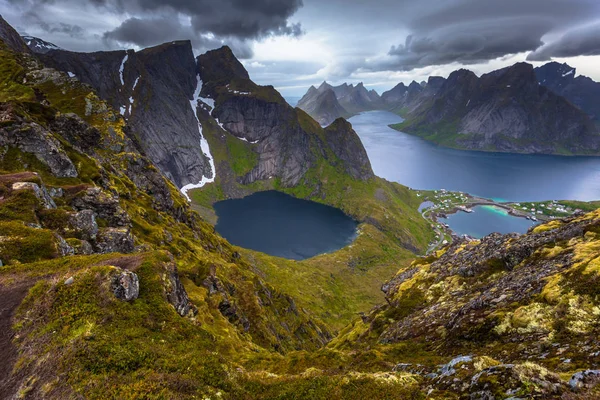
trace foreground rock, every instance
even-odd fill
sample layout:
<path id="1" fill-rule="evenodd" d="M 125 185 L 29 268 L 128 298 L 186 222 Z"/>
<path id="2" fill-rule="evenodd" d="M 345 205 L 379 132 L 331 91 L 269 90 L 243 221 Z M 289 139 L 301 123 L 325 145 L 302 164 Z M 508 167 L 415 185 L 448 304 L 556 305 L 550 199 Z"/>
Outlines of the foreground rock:
<path id="1" fill-rule="evenodd" d="M 121 270 L 116 272 L 112 279 L 111 284 L 113 292 L 116 298 L 125 301 L 132 301 L 138 298 L 139 294 L 139 280 L 138 276 L 134 273 L 130 271 L 125 271 Z"/>

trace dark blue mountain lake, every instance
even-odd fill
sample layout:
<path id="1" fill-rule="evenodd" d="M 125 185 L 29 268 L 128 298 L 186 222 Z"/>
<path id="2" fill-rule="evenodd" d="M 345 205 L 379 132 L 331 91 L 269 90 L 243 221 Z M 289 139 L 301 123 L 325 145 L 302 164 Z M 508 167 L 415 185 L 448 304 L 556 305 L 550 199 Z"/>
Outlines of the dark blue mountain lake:
<path id="1" fill-rule="evenodd" d="M 298 199 L 276 191 L 267 191 L 253 194 L 245 198 L 221 201 L 213 205 L 219 220 L 215 227 L 218 233 L 234 245 L 289 259 L 301 260 L 340 249 L 353 242 L 357 235 L 357 222 L 343 213 L 341 210 L 314 202 Z"/>
<path id="2" fill-rule="evenodd" d="M 498 200 L 512 201 L 577 200 L 587 201 L 600 199 L 600 157 L 574 157 L 493 153 L 457 150 L 441 147 L 414 136 L 391 129 L 388 125 L 401 122 L 402 118 L 392 113 L 384 111 L 374 111 L 364 113 L 349 119 L 366 149 L 375 173 L 381 177 L 417 189 L 443 189 L 466 192 L 474 195 Z"/>
<path id="3" fill-rule="evenodd" d="M 525 233 L 528 229 L 537 223 L 523 218 L 510 216 L 507 211 L 493 206 L 478 206 L 473 208 L 473 213 L 458 212 L 450 215 L 446 220 L 440 218 L 440 222 L 446 222 L 454 232 L 459 235 L 468 235 L 475 238 L 481 238 L 493 232 L 496 232 L 504 234 L 509 233 Z"/>

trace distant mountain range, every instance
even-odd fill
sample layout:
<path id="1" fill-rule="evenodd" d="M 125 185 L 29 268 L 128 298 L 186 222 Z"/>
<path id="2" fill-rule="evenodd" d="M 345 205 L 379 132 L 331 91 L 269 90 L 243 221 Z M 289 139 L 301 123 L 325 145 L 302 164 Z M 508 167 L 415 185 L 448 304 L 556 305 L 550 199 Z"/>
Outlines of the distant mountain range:
<path id="1" fill-rule="evenodd" d="M 357 86 L 349 85 L 345 83 L 339 86 L 332 86 L 325 81 L 317 88 L 311 86 L 308 91 L 298 103 L 298 107 L 302 109 L 323 125 L 328 125 L 336 119 L 340 117 L 346 118 L 364 111 L 374 110 L 382 108 L 384 104 L 379 95 L 375 90 L 368 91 L 361 82 Z"/>
<path id="2" fill-rule="evenodd" d="M 337 117 L 348 117 L 364 111 L 375 110 L 389 110 L 402 116 L 405 121 L 392 127 L 445 146 L 472 150 L 522 153 L 599 155 L 600 151 L 600 84 L 585 76 L 576 76 L 576 70 L 568 65 L 552 62 L 538 68 L 526 63 L 520 63 L 477 77 L 473 72 L 463 69 L 454 72 L 447 78 L 432 76 L 426 82 L 418 83 L 414 81 L 407 87 L 403 82 L 379 96 L 374 90 L 368 92 L 361 83 L 355 87 L 347 84 L 334 87 L 324 82 L 318 89 L 311 87 L 298 105 L 325 126 Z"/>

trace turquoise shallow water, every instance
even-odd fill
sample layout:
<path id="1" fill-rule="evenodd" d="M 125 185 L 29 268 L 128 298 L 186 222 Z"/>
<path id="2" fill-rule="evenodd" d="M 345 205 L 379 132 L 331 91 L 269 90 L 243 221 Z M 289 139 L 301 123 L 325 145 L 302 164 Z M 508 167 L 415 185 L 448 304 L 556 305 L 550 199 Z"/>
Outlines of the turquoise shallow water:
<path id="1" fill-rule="evenodd" d="M 535 222 L 522 218 L 511 216 L 504 210 L 496 207 L 488 206 L 478 206 L 473 208 L 473 213 L 458 212 L 458 213 L 449 215 L 446 220 L 440 218 L 440 222 L 444 222 L 448 224 L 453 231 L 459 235 L 468 235 L 475 238 L 481 238 L 493 232 L 504 233 L 524 233 L 535 224 Z"/>

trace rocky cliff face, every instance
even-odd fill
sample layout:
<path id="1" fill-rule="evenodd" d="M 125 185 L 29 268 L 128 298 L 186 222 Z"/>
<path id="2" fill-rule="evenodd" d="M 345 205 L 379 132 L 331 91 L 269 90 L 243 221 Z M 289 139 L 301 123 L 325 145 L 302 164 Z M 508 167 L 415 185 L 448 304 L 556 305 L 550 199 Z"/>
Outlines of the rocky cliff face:
<path id="1" fill-rule="evenodd" d="M 384 103 L 375 90 L 368 91 L 361 82 L 357 86 L 345 84 L 334 87 L 324 82 L 317 88 L 312 86 L 299 102 L 297 106 L 305 111 L 323 125 L 326 125 L 341 117 L 346 118 L 358 113 L 382 108 Z M 336 102 L 328 91 L 334 92 Z"/>
<path id="2" fill-rule="evenodd" d="M 336 156 L 343 164 L 344 171 L 355 179 L 366 180 L 373 178 L 374 176 L 368 156 L 358 136 L 353 133 L 351 124 L 341 117 L 325 128 L 325 137 L 328 145 Z"/>
<path id="3" fill-rule="evenodd" d="M 433 86 L 428 85 L 410 100 L 405 100 L 396 106 L 403 110 L 408 121 L 398 127 L 436 142 L 450 146 L 468 149 L 526 153 L 565 154 L 597 154 L 600 149 L 600 136 L 597 129 L 586 114 L 563 98 L 538 83 L 532 65 L 520 63 L 513 66 L 478 77 L 468 70 L 454 71 L 447 80 L 436 80 Z"/>
<path id="4" fill-rule="evenodd" d="M 54 50 L 40 56 L 45 64 L 62 71 L 93 87 L 114 109 L 119 111 L 127 120 L 130 128 L 129 134 L 144 152 L 159 168 L 168 177 L 179 187 L 200 182 L 203 177 L 212 177 L 214 173 L 201 146 L 202 137 L 193 109 L 190 105 L 197 83 L 197 70 L 190 43 L 185 41 L 171 43 L 137 52 L 131 51 L 124 51 L 89 53 L 75 53 L 62 50 Z"/>
<path id="5" fill-rule="evenodd" d="M 336 156 L 324 138 L 324 132 L 301 110 L 292 108 L 272 86 L 258 86 L 251 81 L 242 65 L 233 56 L 229 48 L 225 47 L 218 50 L 212 51 L 198 57 L 199 70 L 203 85 L 201 97 L 206 102 L 215 104 L 211 114 L 219 123 L 226 133 L 253 145 L 258 157 L 257 165 L 240 180 L 245 184 L 272 178 L 279 178 L 284 186 L 290 187 L 297 185 L 305 174 L 324 160 L 332 164 L 336 163 Z M 364 153 L 364 149 L 352 127 L 346 124 L 345 140 L 350 149 L 358 154 Z M 367 170 L 371 173 L 361 175 L 362 180 L 373 176 L 368 159 L 360 158 L 344 161 L 354 163 L 357 170 Z"/>
<path id="6" fill-rule="evenodd" d="M 322 157 L 328 157 L 327 144 L 314 133 L 301 124 L 299 112 L 290 107 L 272 87 L 260 87 L 251 81 L 246 70 L 228 48 L 208 52 L 194 61 L 190 42 L 169 43 L 137 52 L 104 52 L 87 54 L 53 50 L 41 56 L 46 64 L 70 74 L 95 88 L 115 109 L 119 109 L 130 127 L 129 136 L 166 176 L 180 187 L 214 178 L 215 172 L 210 164 L 208 148 L 202 146 L 203 136 L 199 130 L 202 126 L 194 114 L 203 115 L 204 123 L 211 125 L 217 121 L 226 133 L 256 145 L 252 151 L 257 153 L 259 165 L 240 179 L 244 184 L 279 177 L 286 186 L 296 185 L 304 174 Z M 364 166 L 363 160 L 357 160 L 359 170 Z M 201 100 L 199 106 L 192 99 Z M 349 137 L 356 134 L 349 130 Z"/>
<path id="7" fill-rule="evenodd" d="M 564 97 L 572 103 L 592 117 L 596 123 L 600 122 L 600 84 L 585 76 L 576 76 L 576 69 L 571 67 L 567 64 L 560 64 L 556 62 L 551 62 L 535 69 L 535 73 L 539 83 L 559 95 Z"/>

